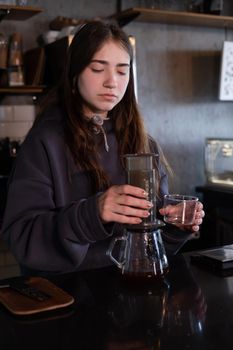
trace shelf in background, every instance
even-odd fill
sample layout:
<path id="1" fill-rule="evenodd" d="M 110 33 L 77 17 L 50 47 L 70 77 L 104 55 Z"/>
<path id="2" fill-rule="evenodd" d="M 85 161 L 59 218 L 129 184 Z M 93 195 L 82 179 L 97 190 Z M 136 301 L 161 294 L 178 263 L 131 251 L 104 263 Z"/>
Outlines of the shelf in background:
<path id="1" fill-rule="evenodd" d="M 45 92 L 46 87 L 44 86 L 30 86 L 24 85 L 26 86 L 4 87 L 0 88 L 0 94 L 37 94 Z"/>
<path id="2" fill-rule="evenodd" d="M 0 20 L 19 20 L 21 21 L 29 19 L 29 18 L 42 12 L 43 10 L 40 8 L 28 6 L 22 6 L 6 5 L 0 4 Z"/>
<path id="3" fill-rule="evenodd" d="M 118 22 L 120 26 L 124 26 L 132 21 L 156 23 L 177 24 L 186 25 L 203 26 L 207 27 L 228 28 L 233 28 L 233 17 L 228 16 L 214 15 L 200 13 L 171 11 L 136 7 L 124 10 L 111 16 L 110 18 L 114 19 Z"/>

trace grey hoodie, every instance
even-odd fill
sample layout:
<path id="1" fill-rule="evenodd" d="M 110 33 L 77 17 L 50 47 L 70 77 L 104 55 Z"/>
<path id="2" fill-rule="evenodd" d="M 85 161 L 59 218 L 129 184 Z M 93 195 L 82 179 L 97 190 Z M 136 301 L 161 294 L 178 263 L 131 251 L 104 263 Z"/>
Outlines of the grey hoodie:
<path id="1" fill-rule="evenodd" d="M 65 143 L 63 120 L 64 116 L 59 108 L 55 106 L 48 110 L 29 132 L 16 159 L 9 181 L 8 195 L 3 224 L 0 237 L 4 239 L 19 263 L 24 274 L 62 273 L 82 269 L 93 268 L 112 264 L 106 254 L 106 249 L 110 242 L 112 235 L 121 233 L 121 225 L 113 224 L 103 225 L 98 214 L 97 201 L 98 193 L 93 192 L 88 172 L 78 169 L 75 165 L 70 152 Z M 100 150 L 102 166 L 109 175 L 112 184 L 123 184 L 125 179 L 124 172 L 121 166 L 117 152 L 117 142 L 109 119 L 104 125 L 110 149 L 107 153 L 103 145 Z M 168 192 L 167 177 L 160 166 L 161 174 L 160 198 Z M 158 203 L 159 208 L 162 203 Z"/>

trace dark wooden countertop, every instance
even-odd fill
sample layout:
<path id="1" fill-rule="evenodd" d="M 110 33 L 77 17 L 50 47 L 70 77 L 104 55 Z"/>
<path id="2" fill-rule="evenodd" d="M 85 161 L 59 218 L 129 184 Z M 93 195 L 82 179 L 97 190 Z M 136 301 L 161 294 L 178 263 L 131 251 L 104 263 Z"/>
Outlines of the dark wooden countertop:
<path id="1" fill-rule="evenodd" d="M 76 299 L 74 304 L 60 311 L 49 312 L 32 316 L 22 317 L 12 315 L 4 307 L 0 305 L 0 322 L 1 328 L 0 345 L 1 349 L 15 349 L 20 345 L 24 350 L 35 349 L 115 350 L 134 349 L 178 350 L 183 349 L 229 349 L 232 340 L 233 306 L 232 300 L 233 294 L 233 277 L 221 277 L 213 272 L 210 272 L 189 264 L 189 257 L 186 252 L 185 259 L 181 255 L 170 262 L 170 270 L 162 287 L 152 283 L 126 284 L 116 267 L 62 275 L 49 278 L 55 283 L 72 295 Z"/>

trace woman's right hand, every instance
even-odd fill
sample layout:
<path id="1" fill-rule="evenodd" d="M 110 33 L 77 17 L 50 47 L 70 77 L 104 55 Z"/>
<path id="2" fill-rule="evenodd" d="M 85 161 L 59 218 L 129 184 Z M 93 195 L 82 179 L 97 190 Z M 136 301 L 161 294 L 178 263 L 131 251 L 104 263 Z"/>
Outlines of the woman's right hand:
<path id="1" fill-rule="evenodd" d="M 149 211 L 153 205 L 147 200 L 148 194 L 141 188 L 129 185 L 116 185 L 111 187 L 103 193 L 98 197 L 98 202 L 99 214 L 101 219 L 103 223 L 116 222 L 124 224 L 137 224 L 141 223 L 143 218 L 149 217 Z"/>

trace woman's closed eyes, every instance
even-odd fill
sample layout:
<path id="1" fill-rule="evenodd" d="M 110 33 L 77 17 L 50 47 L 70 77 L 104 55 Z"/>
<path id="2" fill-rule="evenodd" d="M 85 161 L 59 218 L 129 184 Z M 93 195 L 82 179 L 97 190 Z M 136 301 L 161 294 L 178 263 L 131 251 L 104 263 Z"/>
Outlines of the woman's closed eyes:
<path id="1" fill-rule="evenodd" d="M 90 69 L 95 73 L 99 73 L 104 72 L 106 68 L 105 67 L 109 64 L 106 62 L 101 63 L 99 62 L 92 62 L 90 66 Z M 116 73 L 118 73 L 120 75 L 125 75 L 129 74 L 129 65 L 127 64 L 120 64 L 116 66 Z"/>

